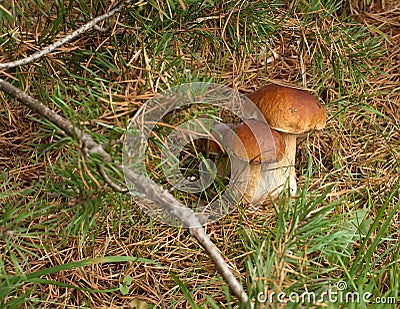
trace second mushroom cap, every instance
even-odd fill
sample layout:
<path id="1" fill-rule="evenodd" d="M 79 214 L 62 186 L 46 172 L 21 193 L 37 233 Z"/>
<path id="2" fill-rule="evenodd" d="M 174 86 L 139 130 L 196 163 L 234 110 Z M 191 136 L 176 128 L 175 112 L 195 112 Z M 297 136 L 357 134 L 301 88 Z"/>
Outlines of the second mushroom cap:
<path id="1" fill-rule="evenodd" d="M 252 120 L 247 120 L 247 121 L 239 124 L 231 125 L 218 125 L 213 128 L 212 134 L 216 140 L 223 146 L 225 150 L 232 153 L 239 158 L 246 160 L 252 163 L 275 162 L 280 160 L 283 156 L 285 151 L 285 142 L 283 137 L 277 132 L 269 127 L 268 123 Z M 212 148 L 216 148 L 214 144 Z"/>

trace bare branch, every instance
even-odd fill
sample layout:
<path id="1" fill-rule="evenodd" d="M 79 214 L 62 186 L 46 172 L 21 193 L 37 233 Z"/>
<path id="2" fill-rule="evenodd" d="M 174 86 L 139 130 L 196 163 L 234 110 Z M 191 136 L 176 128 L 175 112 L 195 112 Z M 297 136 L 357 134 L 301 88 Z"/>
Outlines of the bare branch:
<path id="1" fill-rule="evenodd" d="M 102 21 L 111 17 L 122 10 L 128 4 L 133 1 L 131 0 L 124 1 L 113 9 L 106 13 L 93 19 L 92 20 L 76 30 L 70 34 L 57 41 L 43 49 L 25 58 L 18 60 L 10 62 L 4 63 L 0 63 L 0 70 L 5 70 L 27 64 L 39 59 L 44 56 L 50 53 L 56 49 L 69 42 L 81 34 L 93 27 L 98 23 Z"/>
<path id="2" fill-rule="evenodd" d="M 219 272 L 227 283 L 234 295 L 243 303 L 250 307 L 254 307 L 249 301 L 248 296 L 239 282 L 235 277 L 217 248 L 206 234 L 198 219 L 192 210 L 181 203 L 172 196 L 168 191 L 161 188 L 150 179 L 142 175 L 136 173 L 122 165 L 114 163 L 108 152 L 100 145 L 95 142 L 91 136 L 80 129 L 75 127 L 71 122 L 58 114 L 46 106 L 38 100 L 30 96 L 2 79 L 0 79 L 0 90 L 6 93 L 56 125 L 68 135 L 78 141 L 84 154 L 98 154 L 104 161 L 113 163 L 116 168 L 123 172 L 129 181 L 135 185 L 135 191 L 158 204 L 167 213 L 175 217 L 181 222 L 183 226 L 189 228 L 191 234 L 205 250 L 209 255 L 216 266 Z M 107 183 L 108 176 L 104 179 Z"/>

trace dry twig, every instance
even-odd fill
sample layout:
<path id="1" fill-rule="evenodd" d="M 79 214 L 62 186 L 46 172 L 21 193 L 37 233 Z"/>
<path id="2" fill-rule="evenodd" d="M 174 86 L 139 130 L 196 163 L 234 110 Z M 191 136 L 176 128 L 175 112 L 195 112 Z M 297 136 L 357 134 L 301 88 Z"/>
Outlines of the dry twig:
<path id="1" fill-rule="evenodd" d="M 218 270 L 231 289 L 233 294 L 244 303 L 249 303 L 248 297 L 242 286 L 233 275 L 223 257 L 207 235 L 193 211 L 175 199 L 168 191 L 163 189 L 147 177 L 136 173 L 122 165 L 113 163 L 115 167 L 124 173 L 128 180 L 135 185 L 135 189 L 138 193 L 155 202 L 167 213 L 175 217 L 181 222 L 183 226 L 189 228 L 191 234 L 200 244 L 206 251 L 212 259 Z M 38 100 L 34 98 L 0 78 L 0 90 L 6 93 L 31 109 L 41 116 L 55 124 L 67 134 L 78 141 L 82 150 L 85 155 L 97 154 L 106 162 L 113 162 L 111 157 L 102 146 L 95 142 L 91 136 L 80 129 L 75 127 L 70 121 L 61 116 Z"/>

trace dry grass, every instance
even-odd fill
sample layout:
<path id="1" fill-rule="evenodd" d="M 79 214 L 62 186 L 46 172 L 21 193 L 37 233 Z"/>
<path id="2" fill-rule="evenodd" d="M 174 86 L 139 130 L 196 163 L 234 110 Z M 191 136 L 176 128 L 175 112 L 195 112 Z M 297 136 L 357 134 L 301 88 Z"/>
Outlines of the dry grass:
<path id="1" fill-rule="evenodd" d="M 23 220 L 23 234 L 13 230 L 18 224 L 1 226 L 0 247 L 6 248 L 10 231 L 19 235 L 12 241 L 29 250 L 19 269 L 10 257 L 0 255 L 7 273 L 29 272 L 82 259 L 103 256 L 135 256 L 157 261 L 157 266 L 138 263 L 119 263 L 99 264 L 46 276 L 48 280 L 99 290 L 117 287 L 128 274 L 134 279 L 128 295 L 113 293 L 94 293 L 40 282 L 26 301 L 25 308 L 36 303 L 35 298 L 41 299 L 40 307 L 62 307 L 87 306 L 95 308 L 132 308 L 134 301 L 140 300 L 159 308 L 186 308 L 190 306 L 170 273 L 176 274 L 189 290 L 196 303 L 203 304 L 209 294 L 221 306 L 228 306 L 222 281 L 217 279 L 215 267 L 185 230 L 163 226 L 141 214 L 130 198 L 121 196 L 91 182 L 96 176 L 86 177 L 91 165 L 81 157 L 76 166 L 68 161 L 76 154 L 74 146 L 42 151 L 57 139 L 49 128 L 29 119 L 32 113 L 0 94 L 3 110 L 0 114 L 0 169 L 8 173 L 7 186 L 0 185 L 0 203 L 18 205 L 21 213 L 31 207 L 34 214 L 36 202 L 49 204 L 43 216 L 39 214 L 28 224 Z M 374 217 L 399 178 L 400 135 L 400 8 L 396 1 L 383 1 L 369 7 L 362 5 L 362 1 L 354 1 L 352 19 L 362 25 L 368 25 L 372 36 L 382 37 L 382 55 L 377 59 L 365 60 L 366 67 L 379 69 L 368 74 L 368 81 L 354 82 L 347 71 L 339 82 L 328 53 L 341 53 L 343 58 L 348 58 L 351 51 L 337 49 L 341 44 L 328 45 L 326 35 L 310 40 L 310 33 L 328 33 L 339 23 L 337 17 L 322 20 L 319 24 L 305 21 L 302 10 L 280 22 L 280 35 L 271 40 L 266 50 L 256 46 L 249 54 L 242 45 L 236 50 L 229 49 L 229 33 L 224 32 L 224 25 L 230 17 L 210 8 L 208 14 L 216 18 L 202 23 L 203 30 L 223 39 L 214 46 L 223 50 L 224 61 L 209 62 L 216 52 L 209 42 L 193 56 L 185 54 L 185 48 L 177 42 L 173 54 L 182 58 L 179 69 L 184 65 L 198 76 L 215 76 L 216 81 L 246 94 L 271 80 L 289 82 L 314 90 L 324 102 L 329 115 L 328 125 L 325 130 L 300 139 L 297 156 L 297 172 L 301 185 L 307 180 L 305 176 L 310 153 L 315 172 L 310 179 L 309 191 L 321 191 L 333 184 L 333 189 L 327 196 L 328 202 L 342 201 L 335 211 L 345 213 L 353 209 L 362 208 L 372 201 L 376 207 L 371 209 L 370 217 Z M 179 76 L 169 64 L 173 55 L 166 62 L 162 55 L 153 57 L 151 48 L 140 33 L 137 37 L 138 43 L 133 51 L 124 43 L 124 36 L 137 36 L 135 28 L 119 27 L 117 22 L 110 36 L 97 31 L 84 36 L 36 65 L 7 73 L 10 78 L 19 77 L 22 88 L 39 98 L 48 99 L 56 89 L 56 84 L 82 83 L 91 78 L 90 72 L 76 70 L 79 80 L 66 73 L 80 62 L 88 68 L 98 55 L 85 52 L 94 48 L 116 50 L 114 39 L 120 40 L 118 51 L 111 58 L 118 74 L 110 68 L 102 71 L 105 80 L 99 81 L 103 91 L 90 112 L 85 102 L 90 84 L 70 93 L 63 93 L 65 100 L 76 113 L 74 120 L 98 134 L 110 134 L 104 124 L 123 129 L 134 112 L 155 93 L 179 82 Z M 244 236 L 247 232 L 255 238 L 263 236 L 276 225 L 277 217 L 272 205 L 266 205 L 254 215 L 239 210 L 220 221 L 207 227 L 207 232 L 238 275 L 246 280 L 246 259 L 254 253 L 245 243 Z M 274 284 L 283 287 L 293 284 L 292 272 L 306 277 L 311 270 L 299 269 L 277 258 L 285 254 L 285 239 L 280 239 L 271 248 L 277 255 L 271 279 Z M 84 183 L 89 193 L 65 195 L 46 187 L 47 179 L 53 179 L 66 189 L 70 183 L 59 176 L 52 166 L 63 166 Z M 38 48 L 34 38 L 40 29 L 31 30 L 27 23 L 25 29 L 15 29 L 24 42 L 14 56 L 20 58 Z M 91 206 L 95 219 L 84 232 L 79 231 L 88 221 L 79 221 L 79 215 Z M 321 45 L 328 46 L 325 58 L 319 60 L 314 50 Z M 392 231 L 400 231 L 400 219 L 398 213 L 393 219 Z M 264 64 L 271 54 L 269 48 L 280 56 L 271 63 Z M 10 53 L 0 48 L 0 61 L 7 61 Z M 35 181 L 44 184 L 33 192 L 26 192 Z M 286 12 L 285 7 L 274 10 L 276 20 Z M 375 268 L 384 267 L 389 261 L 390 255 L 376 264 Z M 319 62 L 326 71 L 326 75 L 314 73 Z M 119 22 L 124 23 L 130 18 L 119 16 Z M 387 249 L 383 245 L 378 248 L 377 255 Z M 23 285 L 24 292 L 35 284 Z M 337 32 L 331 32 L 332 40 L 336 39 Z M 29 236 L 32 231 L 38 235 L 35 239 Z M 11 250 L 21 260 L 15 248 Z M 167 2 L 162 4 L 168 12 Z M 116 133 L 111 138 L 119 138 Z"/>

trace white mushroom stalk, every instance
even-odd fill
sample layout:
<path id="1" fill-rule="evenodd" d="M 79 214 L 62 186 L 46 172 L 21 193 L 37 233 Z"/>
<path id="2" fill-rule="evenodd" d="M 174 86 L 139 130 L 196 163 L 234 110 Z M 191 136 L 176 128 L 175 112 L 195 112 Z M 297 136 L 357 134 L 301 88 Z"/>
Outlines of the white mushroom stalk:
<path id="1" fill-rule="evenodd" d="M 288 134 L 280 132 L 284 139 L 286 147 L 285 152 L 281 160 L 278 161 L 275 166 L 275 177 L 273 186 L 271 189 L 271 196 L 275 196 L 279 194 L 283 189 L 289 189 L 292 196 L 296 194 L 297 189 L 297 185 L 295 169 L 296 143 L 296 135 L 292 134 Z"/>

